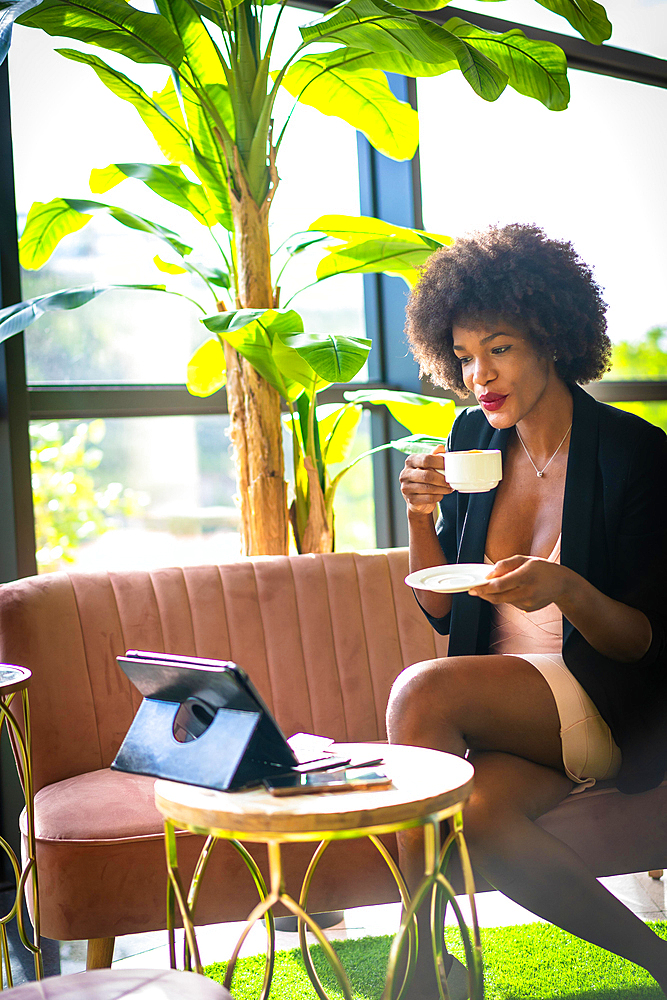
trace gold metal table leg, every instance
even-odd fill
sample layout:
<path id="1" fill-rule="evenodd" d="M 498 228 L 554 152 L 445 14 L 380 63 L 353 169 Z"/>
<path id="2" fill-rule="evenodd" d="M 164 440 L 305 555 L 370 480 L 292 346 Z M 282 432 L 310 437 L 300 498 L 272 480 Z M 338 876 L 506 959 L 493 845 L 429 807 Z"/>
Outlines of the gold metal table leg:
<path id="1" fill-rule="evenodd" d="M 24 689 L 0 696 L 0 733 L 5 723 L 14 754 L 18 773 L 24 796 L 26 815 L 27 858 L 23 869 L 10 845 L 0 837 L 0 846 L 8 857 L 12 866 L 16 882 L 16 895 L 13 907 L 0 920 L 0 991 L 2 987 L 2 968 L 4 964 L 8 987 L 13 985 L 6 928 L 9 921 L 15 916 L 21 942 L 28 951 L 32 953 L 36 980 L 43 979 L 43 964 L 40 940 L 38 877 L 36 862 L 36 845 L 34 815 L 34 793 L 32 771 L 31 734 L 28 691 Z M 25 926 L 23 909 L 28 883 L 30 887 L 33 917 L 32 941 Z M 23 730 L 12 709 L 12 703 L 20 693 Z"/>
<path id="2" fill-rule="evenodd" d="M 451 903 L 460 931 L 466 956 L 471 1000 L 483 1000 L 484 990 L 480 938 L 475 904 L 473 874 L 463 832 L 462 811 L 450 818 L 451 831 L 441 849 L 440 842 L 440 821 L 437 815 L 429 817 L 424 825 L 425 875 L 411 898 L 400 870 L 380 839 L 372 834 L 370 838 L 390 869 L 398 887 L 403 906 L 402 921 L 391 947 L 382 1000 L 399 1000 L 407 989 L 415 966 L 418 942 L 416 914 L 430 895 L 431 944 L 440 1000 L 449 1000 L 444 963 L 444 917 L 447 904 Z M 306 908 L 312 877 L 330 840 L 322 841 L 315 851 L 304 878 L 298 903 L 285 891 L 280 841 L 267 842 L 271 882 L 268 892 L 258 865 L 239 841 L 229 840 L 245 861 L 254 879 L 260 899 L 250 914 L 228 964 L 224 984 L 229 990 L 241 948 L 258 919 L 266 917 L 268 943 L 264 980 L 260 1000 L 268 1000 L 275 960 L 275 929 L 272 908 L 279 901 L 298 918 L 299 938 L 306 971 L 320 1000 L 330 1000 L 315 970 L 307 943 L 306 930 L 310 929 L 320 944 L 337 979 L 345 1000 L 352 1000 L 351 987 L 346 973 L 333 947 Z M 185 967 L 203 973 L 194 926 L 194 913 L 202 881 L 217 838 L 209 836 L 202 850 L 186 896 L 179 873 L 174 822 L 165 819 L 165 839 L 168 875 L 167 904 L 167 924 L 172 968 L 176 968 L 174 931 L 177 905 L 185 928 Z M 472 940 L 451 885 L 445 874 L 453 848 L 458 850 L 472 917 Z M 407 942 L 406 965 L 397 993 L 394 988 L 400 957 Z"/>
<path id="3" fill-rule="evenodd" d="M 467 965 L 471 1000 L 483 1000 L 484 993 L 483 970 L 479 932 L 474 897 L 474 881 L 468 853 L 463 836 L 462 813 L 458 812 L 450 821 L 452 830 L 441 851 L 440 846 L 440 824 L 437 817 L 431 817 L 424 826 L 425 876 L 416 890 L 408 907 L 404 909 L 401 925 L 395 937 L 390 951 L 385 988 L 381 1000 L 392 1000 L 394 978 L 408 928 L 431 893 L 430 911 L 431 943 L 438 987 L 441 1000 L 449 1000 L 445 971 L 443 951 L 444 914 L 447 903 L 451 904 L 456 917 L 464 947 Z M 452 886 L 444 876 L 453 845 L 458 847 L 466 891 L 470 900 L 473 929 L 472 943 Z"/>
<path id="4" fill-rule="evenodd" d="M 175 928 L 176 905 L 179 910 L 184 927 L 184 968 L 203 974 L 194 923 L 195 910 L 203 878 L 218 837 L 208 836 L 201 852 L 186 896 L 178 868 L 177 845 L 174 824 L 165 819 L 165 840 L 168 876 L 167 893 L 167 926 L 171 967 L 176 969 Z M 263 987 L 260 1000 L 267 1000 L 275 961 L 275 924 L 271 906 L 276 901 L 267 890 L 262 874 L 253 858 L 243 845 L 237 841 L 229 840 L 231 844 L 241 856 L 252 875 L 260 897 L 260 902 L 251 915 L 228 967 L 227 978 L 231 977 L 238 952 L 255 921 L 266 913 L 267 953 Z"/>
<path id="5" fill-rule="evenodd" d="M 300 947 L 305 967 L 314 988 L 321 1000 L 329 999 L 315 969 L 307 942 L 307 926 L 305 921 L 299 919 L 298 926 Z M 404 909 L 408 908 L 410 901 L 409 891 L 398 866 L 379 837 L 370 834 L 369 839 L 384 859 L 392 874 L 398 887 Z M 408 935 L 408 952 L 407 963 L 402 984 L 395 1000 L 400 999 L 408 985 L 414 968 L 417 948 L 417 925 L 416 918 L 409 924 Z M 332 842 L 324 840 L 320 843 L 313 855 L 303 880 L 299 903 L 305 912 L 311 883 L 317 866 L 326 848 Z"/>

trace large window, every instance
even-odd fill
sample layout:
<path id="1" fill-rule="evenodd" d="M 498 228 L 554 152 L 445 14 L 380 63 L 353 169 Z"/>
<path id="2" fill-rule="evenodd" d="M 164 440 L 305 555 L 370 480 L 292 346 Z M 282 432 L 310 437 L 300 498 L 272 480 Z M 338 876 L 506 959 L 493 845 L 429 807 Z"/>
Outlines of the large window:
<path id="1" fill-rule="evenodd" d="M 426 228 L 455 236 L 490 223 L 536 222 L 552 237 L 569 239 L 594 270 L 609 305 L 609 332 L 613 341 L 641 339 L 651 327 L 667 324 L 667 298 L 664 291 L 664 276 L 667 271 L 667 245 L 664 239 L 667 198 L 662 166 L 667 158 L 667 133 L 654 125 L 667 120 L 667 90 L 575 70 L 569 72 L 572 98 L 569 109 L 555 114 L 507 89 L 497 102 L 488 105 L 477 98 L 457 73 L 417 82 L 421 127 L 421 160 L 423 211 Z"/>
<path id="2" fill-rule="evenodd" d="M 147 396 L 145 416 L 113 416 L 100 424 L 101 400 L 92 387 L 183 384 L 188 359 L 197 345 L 209 336 L 198 320 L 201 314 L 188 299 L 151 292 L 110 291 L 80 310 L 46 314 L 26 332 L 27 378 L 36 407 L 42 390 L 88 388 L 81 420 L 53 421 L 59 410 L 41 406 L 31 427 L 38 568 L 42 571 L 71 567 L 92 568 L 203 562 L 227 559 L 239 553 L 238 516 L 223 391 L 208 402 L 214 413 L 187 416 L 188 400 L 182 397 L 173 415 L 153 416 Z M 210 264 L 222 266 L 209 232 L 181 210 L 164 202 L 139 181 L 129 180 L 101 195 L 89 191 L 90 170 L 116 162 L 163 162 L 163 155 L 131 106 L 112 95 L 88 68 L 64 59 L 54 51 L 64 43 L 18 25 L 10 57 L 16 196 L 20 230 L 32 203 L 62 196 L 115 203 L 177 232 Z M 359 214 L 357 139 L 350 127 L 300 104 L 292 117 L 279 158 L 280 182 L 271 213 L 271 237 L 278 269 L 286 258 L 279 246 L 324 213 Z M 170 257 L 158 238 L 129 230 L 106 216 L 96 216 L 85 228 L 65 238 L 42 269 L 21 272 L 23 297 L 90 283 L 166 283 L 168 288 L 193 297 L 212 313 L 216 304 L 206 289 L 188 274 L 171 278 L 155 268 L 153 256 Z M 365 334 L 362 276 L 340 277 L 312 289 L 318 253 L 308 252 L 296 256 L 286 267 L 280 282 L 282 305 L 292 298 L 309 331 Z M 371 460 L 356 466 L 344 479 L 338 493 L 337 549 L 375 546 Z M 313 18 L 310 12 L 289 10 L 284 13 L 281 37 L 285 55 L 299 44 L 298 24 Z M 148 92 L 163 88 L 168 72 L 161 67 L 132 64 L 130 73 Z M 368 415 L 357 433 L 356 454 L 371 447 Z M 293 100 L 284 94 L 275 112 L 278 122 L 289 114 Z M 105 52 L 105 59 L 123 69 L 123 60 Z M 44 102 L 43 79 L 49 79 L 49 101 Z M 286 467 L 290 475 L 289 442 L 286 438 Z M 78 469 L 72 456 L 88 456 Z M 65 46 L 100 51 L 66 41 Z M 109 488 L 119 494 L 107 503 Z M 41 66 L 39 87 L 33 70 Z M 98 516 L 88 516 L 96 503 Z"/>

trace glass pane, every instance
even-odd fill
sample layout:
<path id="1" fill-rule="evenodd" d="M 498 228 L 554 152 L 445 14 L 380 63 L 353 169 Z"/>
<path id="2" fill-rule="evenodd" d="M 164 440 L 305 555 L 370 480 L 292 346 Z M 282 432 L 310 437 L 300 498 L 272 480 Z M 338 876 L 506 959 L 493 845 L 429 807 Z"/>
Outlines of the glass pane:
<path id="1" fill-rule="evenodd" d="M 667 381 L 667 327 L 655 327 L 648 331 L 643 339 L 637 342 L 622 342 L 615 345 L 612 360 L 612 368 L 608 376 L 609 379 L 651 381 L 649 380 Z"/>
<path id="2" fill-rule="evenodd" d="M 221 267 L 222 259 L 207 230 L 180 209 L 161 200 L 139 181 L 127 180 L 106 194 L 91 194 L 88 185 L 90 170 L 116 162 L 164 162 L 164 158 L 133 108 L 110 93 L 90 69 L 63 58 L 53 51 L 63 43 L 39 32 L 17 26 L 10 56 L 15 167 L 20 231 L 33 201 L 47 202 L 58 195 L 118 204 L 175 231 L 209 263 Z M 28 378 L 32 382 L 183 382 L 191 351 L 209 335 L 198 322 L 199 310 L 184 298 L 152 292 L 111 291 L 77 311 L 46 314 L 27 333 Z M 278 160 L 281 179 L 271 212 L 273 247 L 324 213 L 359 214 L 356 132 L 337 119 L 327 118 L 310 108 L 299 106 L 293 115 Z M 189 275 L 169 276 L 159 271 L 152 262 L 155 255 L 177 262 L 167 245 L 154 237 L 128 229 L 106 216 L 96 216 L 83 229 L 65 238 L 41 271 L 22 271 L 24 298 L 61 288 L 93 283 L 166 283 L 168 288 L 196 298 L 210 313 L 216 301 L 197 279 Z M 362 277 L 334 279 L 304 293 L 293 305 L 303 313 L 307 330 L 364 332 Z M 169 73 L 164 67 L 133 63 L 121 57 L 66 40 L 67 46 L 91 51 L 138 81 L 149 93 L 163 88 Z M 300 288 L 312 281 L 320 252 L 297 256 L 281 278 L 282 305 Z M 297 23 L 313 19 L 312 12 L 286 10 L 281 28 L 298 45 Z M 291 99 L 286 94 L 275 111 L 278 126 L 290 111 Z M 43 81 L 49 80 L 49 102 L 44 102 Z"/>
<path id="3" fill-rule="evenodd" d="M 227 416 L 118 418 L 108 420 L 35 422 L 31 424 L 31 452 L 39 571 L 44 572 L 63 568 L 94 569 L 149 568 L 157 566 L 221 562 L 239 555 L 238 512 L 233 500 L 236 486 L 226 431 Z"/>
<path id="4" fill-rule="evenodd" d="M 355 551 L 375 548 L 376 540 L 372 457 L 364 458 L 344 475 L 337 490 L 334 506 L 335 520 L 335 551 Z M 351 452 L 344 464 L 348 464 L 360 455 L 372 448 L 370 412 L 364 411 Z M 332 464 L 329 471 L 332 478 L 345 466 Z"/>
<path id="5" fill-rule="evenodd" d="M 606 44 L 649 54 L 667 59 L 667 5 L 664 0 L 605 0 L 604 6 L 612 26 L 612 35 Z M 506 3 L 498 3 L 491 7 L 483 0 L 463 0 L 455 6 L 474 12 L 534 26 L 550 31 L 581 37 L 564 18 L 553 13 L 534 0 L 510 0 Z"/>
<path id="6" fill-rule="evenodd" d="M 614 341 L 641 339 L 650 328 L 667 324 L 667 301 L 664 294 L 667 253 L 663 222 L 667 208 L 663 166 L 667 155 L 667 134 L 653 125 L 667 117 L 667 90 L 571 71 L 572 100 L 568 110 L 556 113 L 508 89 L 494 105 L 478 99 L 457 72 L 439 79 L 418 81 L 421 128 L 421 159 L 425 228 L 454 236 L 492 223 L 537 222 L 553 237 L 570 239 L 587 264 L 592 265 L 609 305 L 609 333 Z M 444 106 L 446 110 L 446 128 L 442 127 Z"/>
<path id="7" fill-rule="evenodd" d="M 240 556 L 239 513 L 234 501 L 236 485 L 225 416 L 123 418 L 87 421 L 41 421 L 31 423 L 31 453 L 39 572 L 61 569 L 114 569 L 218 563 Z M 369 458 L 355 466 L 342 481 L 335 506 L 337 551 L 375 547 L 372 465 Z M 369 419 L 365 415 L 358 432 L 351 458 L 371 448 Z"/>

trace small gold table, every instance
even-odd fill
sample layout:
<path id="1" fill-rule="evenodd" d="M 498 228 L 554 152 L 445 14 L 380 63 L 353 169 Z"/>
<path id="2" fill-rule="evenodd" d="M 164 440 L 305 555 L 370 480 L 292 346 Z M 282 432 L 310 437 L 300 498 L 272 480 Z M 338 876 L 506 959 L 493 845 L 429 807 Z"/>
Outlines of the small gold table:
<path id="1" fill-rule="evenodd" d="M 8 987 L 13 986 L 7 934 L 7 925 L 15 916 L 21 941 L 33 955 L 36 979 L 43 979 L 43 968 L 40 942 L 39 911 L 34 819 L 30 720 L 28 694 L 31 673 L 27 668 L 0 663 L 0 733 L 5 722 L 13 751 L 25 801 L 27 824 L 27 860 L 22 868 L 13 848 L 0 836 L 0 845 L 10 859 L 16 882 L 16 892 L 13 906 L 4 916 L 0 916 L 0 991 L 2 988 L 2 968 L 4 963 Z M 32 941 L 28 940 L 23 917 L 23 905 L 28 879 L 31 875 L 31 884 L 33 919 Z M 14 711 L 13 704 L 18 695 L 19 712 Z"/>
<path id="2" fill-rule="evenodd" d="M 247 863 L 261 899 L 250 915 L 229 963 L 224 984 L 229 989 L 239 952 L 255 921 L 266 915 L 268 948 L 262 1000 L 268 997 L 275 953 L 272 908 L 278 901 L 298 917 L 301 950 L 308 974 L 321 1000 L 329 1000 L 313 966 L 306 939 L 306 927 L 318 938 L 347 1000 L 352 998 L 350 983 L 335 951 L 316 922 L 306 911 L 309 888 L 315 869 L 327 845 L 333 840 L 367 836 L 377 848 L 395 878 L 403 905 L 402 921 L 391 948 L 383 1000 L 392 1000 L 399 956 L 407 942 L 407 962 L 397 997 L 406 989 L 415 964 L 417 943 L 415 913 L 431 892 L 431 932 L 434 961 L 442 998 L 448 998 L 443 959 L 443 927 L 446 902 L 452 903 L 465 947 L 471 1000 L 482 1000 L 483 975 L 472 871 L 463 835 L 462 809 L 472 790 L 474 769 L 463 758 L 419 747 L 387 745 L 380 749 L 394 788 L 275 797 L 262 788 L 228 793 L 158 779 L 155 786 L 156 806 L 164 816 L 168 874 L 167 916 L 172 967 L 176 967 L 174 937 L 175 903 L 179 908 L 186 934 L 186 966 L 202 971 L 193 922 L 193 913 L 202 877 L 215 840 L 220 837 L 231 841 Z M 411 899 L 397 865 L 378 836 L 418 826 L 424 827 L 425 876 Z M 320 841 L 304 878 L 298 903 L 285 892 L 280 845 L 300 841 Z M 175 829 L 186 829 L 208 837 L 186 894 L 178 869 Z M 458 848 L 472 914 L 472 940 L 444 871 L 455 844 Z M 240 841 L 267 844 L 271 888 L 267 891 L 260 870 Z M 378 745 L 339 744 L 332 748 L 338 753 L 378 753 Z M 440 823 L 449 818 L 451 833 L 440 847 Z"/>

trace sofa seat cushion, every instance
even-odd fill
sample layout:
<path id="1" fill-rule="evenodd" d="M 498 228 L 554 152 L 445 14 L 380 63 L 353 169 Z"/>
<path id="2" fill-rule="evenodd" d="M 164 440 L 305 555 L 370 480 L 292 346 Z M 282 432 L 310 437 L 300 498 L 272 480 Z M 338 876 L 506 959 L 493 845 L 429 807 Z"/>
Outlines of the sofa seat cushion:
<path id="1" fill-rule="evenodd" d="M 647 791 L 630 795 L 619 792 L 611 783 L 603 782 L 583 792 L 570 795 L 554 809 L 544 815 L 537 821 L 540 826 L 574 849 L 588 867 L 599 877 L 627 873 L 631 871 L 648 871 L 667 867 L 667 779 L 661 785 Z"/>
<path id="2" fill-rule="evenodd" d="M 154 778 L 146 776 L 102 769 L 72 777 L 43 788 L 35 795 L 35 814 L 36 836 L 38 841 L 58 841 L 94 843 L 109 843 L 129 840 L 163 838 L 163 820 L 154 803 Z M 25 818 L 22 819 L 22 832 L 25 832 Z"/>

